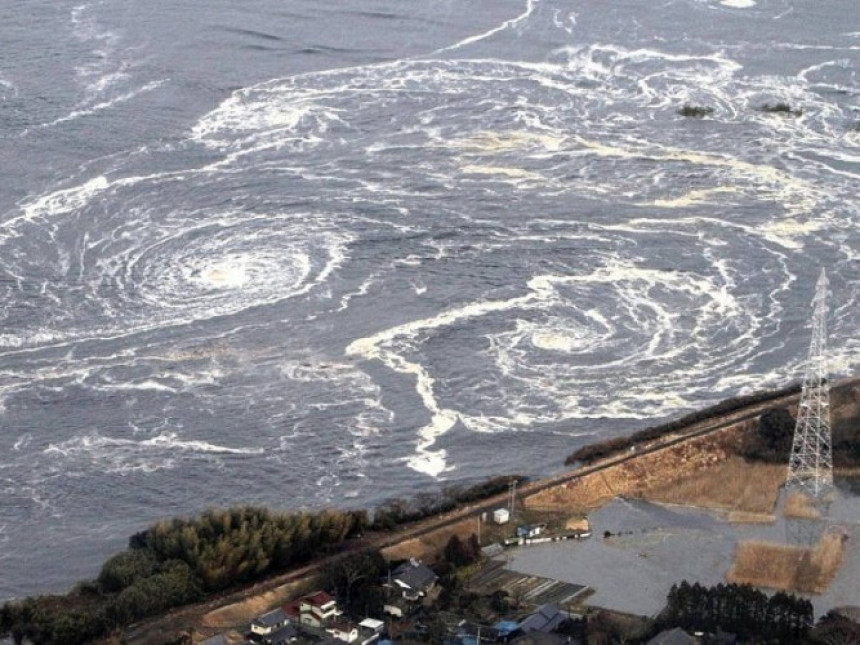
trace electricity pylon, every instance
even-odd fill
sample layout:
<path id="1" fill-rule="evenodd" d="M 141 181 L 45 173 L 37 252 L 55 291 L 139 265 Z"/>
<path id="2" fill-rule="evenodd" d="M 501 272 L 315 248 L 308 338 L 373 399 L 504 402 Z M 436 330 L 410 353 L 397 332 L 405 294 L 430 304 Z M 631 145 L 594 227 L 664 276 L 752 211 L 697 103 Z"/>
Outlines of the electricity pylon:
<path id="1" fill-rule="evenodd" d="M 828 281 L 822 268 L 813 300 L 812 337 L 804 377 L 786 483 L 786 487 L 802 491 L 818 499 L 833 488 L 832 461 L 832 444 L 829 409 L 829 386 L 826 361 L 826 326 Z"/>

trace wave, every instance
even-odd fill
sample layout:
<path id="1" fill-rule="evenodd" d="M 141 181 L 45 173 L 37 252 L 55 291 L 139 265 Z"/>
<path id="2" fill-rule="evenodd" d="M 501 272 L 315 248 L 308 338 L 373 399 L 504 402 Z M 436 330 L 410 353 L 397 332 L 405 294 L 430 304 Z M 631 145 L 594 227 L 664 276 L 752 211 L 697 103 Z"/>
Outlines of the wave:
<path id="1" fill-rule="evenodd" d="M 792 366 L 764 370 L 787 349 L 780 330 L 791 287 L 813 262 L 828 261 L 849 281 L 858 212 L 853 200 L 858 169 L 854 143 L 843 132 L 852 108 L 819 92 L 820 82 L 846 83 L 840 64 L 810 67 L 794 77 L 754 76 L 722 50 L 685 53 L 594 43 L 559 48 L 543 63 L 490 60 L 411 60 L 296 75 L 238 90 L 193 125 L 179 151 L 203 162 L 194 167 L 146 176 L 114 173 L 32 199 L 3 224 L 0 268 L 19 281 L 36 274 L 48 324 L 7 328 L 6 345 L 37 346 L 50 338 L 71 340 L 108 338 L 237 316 L 258 307 L 280 306 L 274 318 L 297 326 L 316 343 L 410 379 L 424 418 L 415 422 L 410 467 L 434 477 L 452 467 L 444 442 L 459 430 L 496 433 L 602 417 L 635 420 L 669 414 L 715 397 L 728 372 L 744 374 L 743 383 L 786 378 Z M 355 368 L 327 372 L 312 361 L 313 368 L 291 365 L 283 374 L 297 387 L 349 382 Z M 367 438 L 355 420 L 386 396 L 382 386 L 342 412 L 362 440 Z M 805 107 L 797 118 L 763 113 L 760 105 L 782 99 Z M 714 107 L 708 120 L 683 119 L 676 110 L 685 103 Z M 526 23 L 539 3 L 529 1 L 522 15 L 480 38 Z M 175 388 L 168 379 L 135 379 L 139 388 Z M 839 319 L 843 337 L 857 315 L 845 308 Z M 372 416 L 381 432 L 392 427 L 387 415 Z M 13 301 L 22 289 L 16 284 L 5 291 Z M 51 249 L 36 265 L 33 250 Z"/>
<path id="2" fill-rule="evenodd" d="M 135 472 L 154 472 L 158 470 L 175 468 L 180 462 L 188 458 L 230 455 L 258 455 L 262 453 L 262 448 L 238 448 L 223 446 L 199 440 L 182 440 L 176 432 L 163 432 L 150 438 L 138 440 L 104 436 L 96 430 L 85 435 L 77 436 L 62 442 L 50 444 L 43 452 L 47 455 L 52 455 L 76 463 L 82 462 L 94 465 L 109 473 L 120 474 L 127 474 Z"/>

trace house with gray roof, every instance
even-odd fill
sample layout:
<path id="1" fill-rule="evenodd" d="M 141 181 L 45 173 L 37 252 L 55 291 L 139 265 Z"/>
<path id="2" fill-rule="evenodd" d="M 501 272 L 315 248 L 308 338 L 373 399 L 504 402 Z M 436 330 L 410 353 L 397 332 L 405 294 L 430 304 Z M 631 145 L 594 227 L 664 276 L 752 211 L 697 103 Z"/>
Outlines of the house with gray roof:
<path id="1" fill-rule="evenodd" d="M 278 608 L 257 617 L 252 621 L 250 627 L 252 633 L 261 636 L 266 636 L 272 633 L 288 624 L 289 618 L 282 608 Z"/>
<path id="2" fill-rule="evenodd" d="M 263 642 L 267 645 L 286 645 L 297 641 L 300 635 L 300 633 L 296 627 L 290 623 L 273 632 L 267 636 L 263 637 Z"/>
<path id="3" fill-rule="evenodd" d="M 557 606 L 550 604 L 546 604 L 539 607 L 539 609 L 519 623 L 519 630 L 525 634 L 534 632 L 553 633 L 568 617 L 559 610 Z"/>
<path id="4" fill-rule="evenodd" d="M 427 595 L 433 588 L 438 580 L 438 576 L 429 568 L 415 561 L 411 560 L 399 566 L 392 574 L 392 583 L 396 588 L 400 589 L 404 598 L 411 600 L 417 600 Z"/>

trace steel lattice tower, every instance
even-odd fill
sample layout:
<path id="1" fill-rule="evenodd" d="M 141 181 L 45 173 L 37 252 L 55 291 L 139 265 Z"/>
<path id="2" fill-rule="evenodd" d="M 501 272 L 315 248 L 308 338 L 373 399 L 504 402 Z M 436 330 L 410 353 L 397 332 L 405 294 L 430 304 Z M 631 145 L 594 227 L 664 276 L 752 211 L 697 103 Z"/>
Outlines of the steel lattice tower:
<path id="1" fill-rule="evenodd" d="M 826 362 L 826 327 L 828 282 L 824 269 L 821 270 L 813 300 L 812 337 L 804 375 L 801 398 L 799 404 L 786 484 L 788 488 L 800 489 L 818 498 L 833 487 L 832 462 L 832 445 L 829 409 L 829 386 Z"/>

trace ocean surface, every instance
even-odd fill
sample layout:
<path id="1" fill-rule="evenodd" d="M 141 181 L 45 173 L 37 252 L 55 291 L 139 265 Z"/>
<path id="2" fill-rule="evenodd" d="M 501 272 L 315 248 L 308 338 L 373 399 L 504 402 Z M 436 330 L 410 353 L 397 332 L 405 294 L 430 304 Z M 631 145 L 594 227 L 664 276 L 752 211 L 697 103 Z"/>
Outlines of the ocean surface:
<path id="1" fill-rule="evenodd" d="M 860 172 L 860 20 L 856 1 L 746 0 L 265 0 L 192 2 L 188 0 L 1 0 L 0 31 L 0 598 L 67 589 L 155 519 L 236 503 L 261 503 L 282 509 L 372 505 L 384 499 L 504 473 L 547 474 L 561 469 L 564 456 L 585 442 L 625 433 L 738 394 L 798 380 L 809 341 L 810 304 L 819 270 L 826 267 L 831 283 L 830 347 L 834 374 L 856 373 L 860 362 L 860 208 L 857 201 Z M 703 120 L 678 115 L 685 103 L 713 109 Z M 783 102 L 802 114 L 769 113 L 760 108 Z"/>

